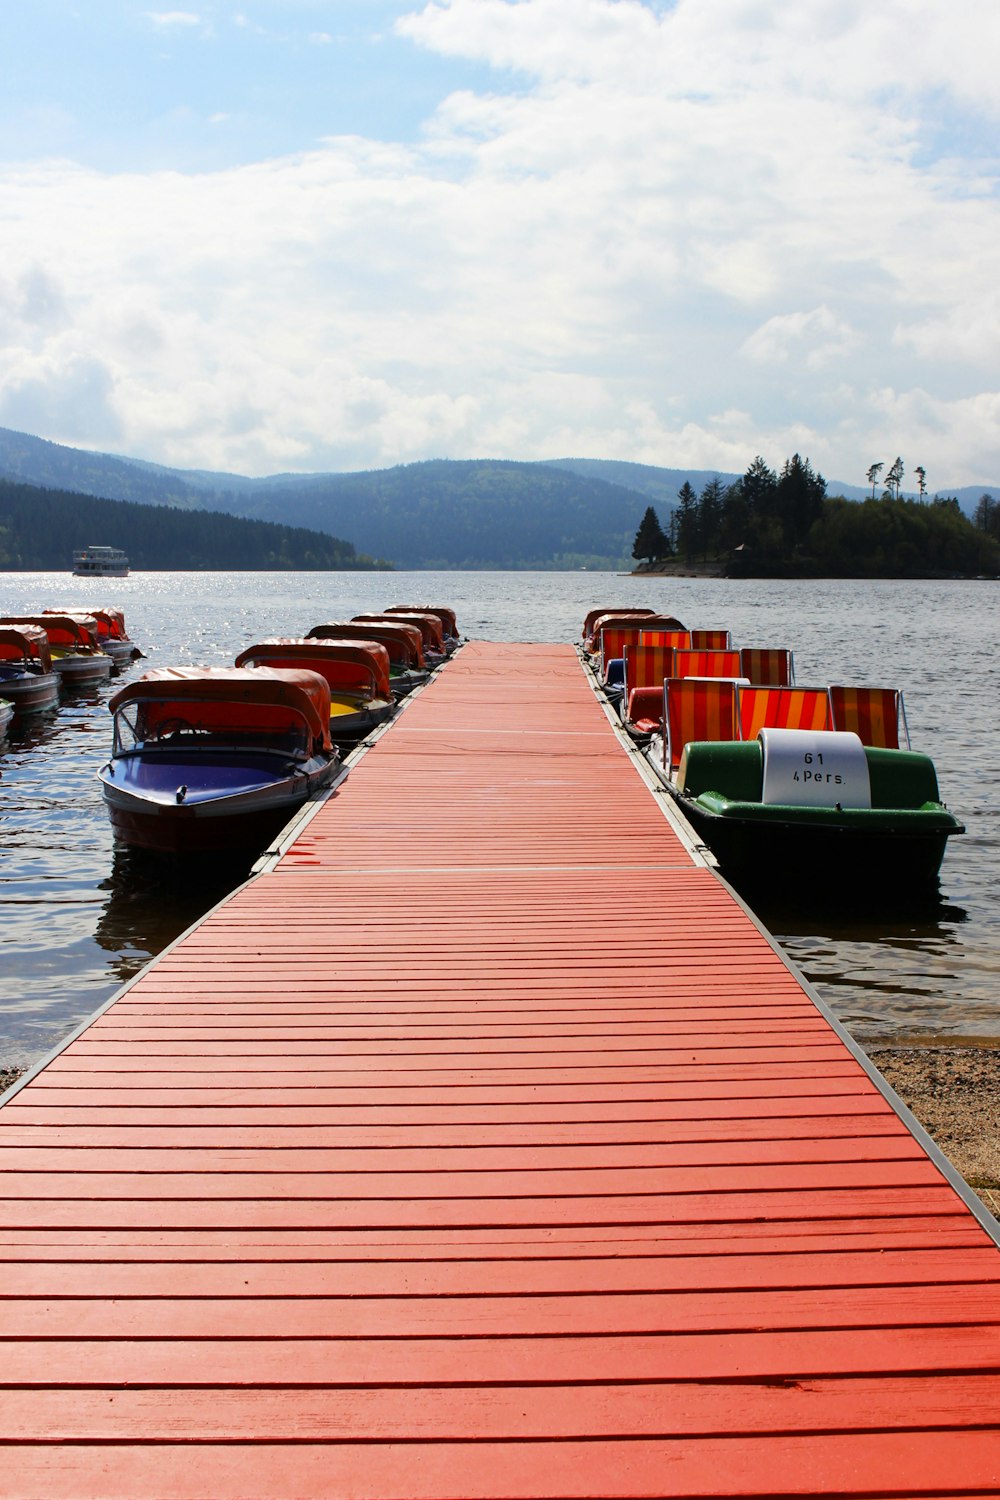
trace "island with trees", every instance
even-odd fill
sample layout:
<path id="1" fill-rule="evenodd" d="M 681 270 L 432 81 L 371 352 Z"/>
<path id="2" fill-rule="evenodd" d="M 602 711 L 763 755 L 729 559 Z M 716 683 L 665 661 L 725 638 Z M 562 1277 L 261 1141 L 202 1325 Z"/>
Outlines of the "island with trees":
<path id="1" fill-rule="evenodd" d="M 866 474 L 873 494 L 862 502 L 826 494 L 826 481 L 797 453 L 776 472 L 758 455 L 740 479 L 727 485 L 717 476 L 707 481 L 698 494 L 690 483 L 682 485 L 667 528 L 662 526 L 653 506 L 647 508 L 636 533 L 632 555 L 640 564 L 636 572 L 713 573 L 733 577 L 994 577 L 1000 574 L 1000 508 L 990 495 L 983 495 L 971 520 L 954 497 L 926 499 L 926 469 L 916 467 L 918 497 L 905 499 L 900 491 L 905 475 L 902 457 L 887 469 L 881 495 L 875 492 L 885 464 L 873 464 Z"/>

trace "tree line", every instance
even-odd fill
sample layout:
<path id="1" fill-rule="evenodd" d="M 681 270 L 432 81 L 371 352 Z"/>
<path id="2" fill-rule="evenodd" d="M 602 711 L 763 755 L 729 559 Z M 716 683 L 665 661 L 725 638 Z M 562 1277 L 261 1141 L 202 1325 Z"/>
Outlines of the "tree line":
<path id="1" fill-rule="evenodd" d="M 710 562 L 721 564 L 727 576 L 849 576 L 853 577 L 971 575 L 1000 572 L 1000 512 L 987 495 L 980 504 L 984 520 L 970 523 L 954 497 L 924 500 L 926 471 L 917 469 L 921 499 L 901 499 L 902 459 L 891 466 L 883 495 L 856 502 L 826 495 L 826 480 L 796 453 L 776 472 L 758 455 L 739 481 L 729 485 L 714 477 L 697 493 L 689 483 L 682 486 L 667 528 L 662 527 L 653 507 L 648 507 L 635 537 L 632 556 L 653 564 L 673 558 L 689 566 Z"/>
<path id="2" fill-rule="evenodd" d="M 69 570 L 73 552 L 95 543 L 115 545 L 125 551 L 134 570 L 199 570 L 296 571 L 372 569 L 383 565 L 357 554 L 351 543 L 318 531 L 268 522 L 248 520 L 217 512 L 184 510 L 169 506 L 110 500 L 0 480 L 0 570 Z"/>

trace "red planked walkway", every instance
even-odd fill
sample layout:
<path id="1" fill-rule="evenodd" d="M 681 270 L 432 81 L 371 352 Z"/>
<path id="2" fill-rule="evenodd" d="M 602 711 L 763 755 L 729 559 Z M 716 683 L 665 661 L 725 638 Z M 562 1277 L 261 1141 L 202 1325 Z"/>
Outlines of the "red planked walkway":
<path id="1" fill-rule="evenodd" d="M 1000 1260 L 993 1242 L 757 928 L 709 870 L 696 867 L 618 742 L 569 648 L 467 646 L 378 742 L 271 872 L 253 881 L 157 962 L 0 1111 L 3 1367 L 1 1496 L 30 1497 L 553 1497 L 777 1495 L 936 1496 L 1000 1493 Z"/>

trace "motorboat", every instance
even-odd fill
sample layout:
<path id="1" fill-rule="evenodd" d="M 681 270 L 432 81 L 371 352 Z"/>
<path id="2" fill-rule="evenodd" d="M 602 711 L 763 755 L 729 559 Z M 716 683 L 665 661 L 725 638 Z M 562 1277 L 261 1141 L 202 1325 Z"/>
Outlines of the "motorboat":
<path id="1" fill-rule="evenodd" d="M 0 623 L 17 626 L 28 624 L 37 626 L 45 631 L 50 649 L 52 668 L 59 676 L 63 689 L 90 688 L 107 681 L 112 673 L 113 659 L 100 647 L 97 622 L 92 615 L 81 613 L 41 613 L 36 615 L 10 616 Z"/>
<path id="2" fill-rule="evenodd" d="M 128 577 L 130 569 L 129 559 L 121 549 L 106 545 L 92 544 L 73 553 L 73 572 L 75 576 L 106 577 Z"/>
<path id="3" fill-rule="evenodd" d="M 648 760 L 697 839 L 709 847 L 726 876 L 767 889 L 894 893 L 934 884 L 949 838 L 966 830 L 941 801 L 932 758 L 910 749 L 901 693 L 894 689 L 858 687 L 810 688 L 752 685 L 725 678 L 669 678 L 663 684 L 663 716 L 649 743 Z"/>
<path id="4" fill-rule="evenodd" d="M 437 616 L 426 612 L 383 612 L 354 615 L 352 623 L 359 624 L 378 623 L 402 624 L 414 627 L 420 632 L 422 653 L 425 665 L 432 670 L 443 663 L 446 659 L 442 622 Z"/>
<path id="5" fill-rule="evenodd" d="M 423 605 L 392 605 L 385 610 L 386 615 L 431 615 L 440 621 L 443 633 L 443 648 L 446 655 L 451 655 L 461 644 L 455 611 L 447 607 Z"/>
<path id="6" fill-rule="evenodd" d="M 430 674 L 423 653 L 423 638 L 419 628 L 388 616 L 384 621 L 370 620 L 362 624 L 355 621 L 338 621 L 322 623 L 311 628 L 307 633 L 308 639 L 373 640 L 384 645 L 390 658 L 390 686 L 395 697 L 402 697 L 429 679 Z"/>
<path id="7" fill-rule="evenodd" d="M 109 701 L 114 720 L 112 756 L 98 774 L 116 838 L 127 845 L 168 855 L 259 853 L 311 796 L 334 788 L 346 774 L 330 736 L 330 687 L 317 672 L 299 669 L 176 667 L 152 670 L 120 689 Z"/>
<path id="8" fill-rule="evenodd" d="M 12 625 L 0 622 L 0 693 L 19 715 L 52 709 L 58 704 L 60 692 L 60 678 L 53 669 L 48 637 L 41 626 L 26 624 Z"/>
<path id="9" fill-rule="evenodd" d="M 96 622 L 98 643 L 103 651 L 111 657 L 114 668 L 119 669 L 135 659 L 142 657 L 143 652 L 129 637 L 126 629 L 124 614 L 120 608 L 109 606 L 105 607 L 91 607 L 85 610 L 69 608 L 63 610 L 47 609 L 42 612 L 46 615 L 54 614 L 83 615 L 91 618 Z"/>
<path id="10" fill-rule="evenodd" d="M 330 734 L 335 744 L 352 744 L 362 739 L 390 717 L 397 710 L 390 686 L 389 656 L 384 645 L 373 640 L 360 640 L 274 637 L 248 647 L 236 657 L 236 666 L 284 668 L 299 668 L 317 672 L 326 679 L 330 689 Z"/>

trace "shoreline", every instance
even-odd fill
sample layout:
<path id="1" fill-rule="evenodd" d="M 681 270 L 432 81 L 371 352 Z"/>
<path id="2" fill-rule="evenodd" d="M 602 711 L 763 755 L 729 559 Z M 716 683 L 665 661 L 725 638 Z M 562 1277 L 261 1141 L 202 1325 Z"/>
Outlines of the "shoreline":
<path id="1" fill-rule="evenodd" d="M 992 1215 L 1000 1219 L 1000 1047 L 972 1045 L 894 1046 L 881 1043 L 865 1049 L 870 1060 Z M 0 1066 L 0 1095 L 27 1070 Z"/>

